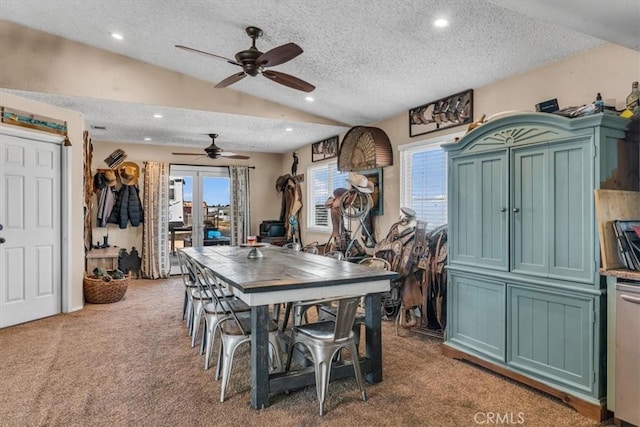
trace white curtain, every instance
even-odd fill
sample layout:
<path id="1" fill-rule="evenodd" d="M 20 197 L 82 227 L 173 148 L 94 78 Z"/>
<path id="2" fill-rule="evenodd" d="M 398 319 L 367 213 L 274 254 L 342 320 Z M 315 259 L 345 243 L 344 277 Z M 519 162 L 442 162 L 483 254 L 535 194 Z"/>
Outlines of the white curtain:
<path id="1" fill-rule="evenodd" d="M 249 168 L 245 166 L 229 166 L 230 173 L 231 193 L 231 245 L 238 245 L 246 242 L 246 235 L 252 235 L 250 227 L 251 226 L 250 215 Z"/>
<path id="2" fill-rule="evenodd" d="M 149 161 L 145 163 L 143 195 L 143 204 L 145 211 L 145 219 L 143 226 L 142 263 L 141 267 L 142 277 L 149 279 L 156 279 L 169 277 L 171 267 L 169 253 L 169 202 L 168 198 L 169 186 L 169 164 L 162 162 L 153 162 Z"/>

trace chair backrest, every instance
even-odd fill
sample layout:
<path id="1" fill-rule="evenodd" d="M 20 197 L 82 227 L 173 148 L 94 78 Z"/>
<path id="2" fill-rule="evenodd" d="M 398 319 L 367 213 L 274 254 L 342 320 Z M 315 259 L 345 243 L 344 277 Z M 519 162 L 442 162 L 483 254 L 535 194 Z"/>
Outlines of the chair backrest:
<path id="1" fill-rule="evenodd" d="M 356 313 L 361 299 L 360 295 L 352 297 L 343 298 L 337 301 L 338 303 L 335 321 L 335 325 L 334 340 L 340 340 L 349 337 L 354 325 Z"/>
<path id="2" fill-rule="evenodd" d="M 382 258 L 374 257 L 370 257 L 360 260 L 359 264 L 374 268 L 383 269 L 381 270 L 391 271 L 391 264 L 386 260 Z"/>
<path id="3" fill-rule="evenodd" d="M 192 264 L 190 259 L 182 250 L 178 249 L 177 254 L 178 259 L 182 278 L 185 286 L 192 286 L 196 284 L 196 274 L 194 273 Z"/>
<path id="4" fill-rule="evenodd" d="M 317 247 L 315 244 L 311 244 L 304 247 L 302 249 L 303 252 L 313 254 L 318 254 L 319 252 Z"/>
<path id="5" fill-rule="evenodd" d="M 323 256 L 333 258 L 339 260 L 344 260 L 344 255 L 342 252 L 338 251 L 332 251 L 325 253 Z"/>
<path id="6" fill-rule="evenodd" d="M 213 299 L 219 306 L 224 308 L 224 309 L 237 325 L 243 335 L 247 334 L 233 308 L 233 306 L 230 302 L 230 298 L 224 290 L 220 282 L 211 269 L 198 264 L 195 264 L 199 272 L 203 282 L 207 285 L 212 295 Z"/>

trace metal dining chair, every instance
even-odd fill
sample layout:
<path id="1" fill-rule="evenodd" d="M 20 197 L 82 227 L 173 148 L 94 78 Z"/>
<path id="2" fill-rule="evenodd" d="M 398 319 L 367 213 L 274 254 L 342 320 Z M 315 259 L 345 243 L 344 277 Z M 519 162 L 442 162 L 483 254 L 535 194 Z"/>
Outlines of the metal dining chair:
<path id="1" fill-rule="evenodd" d="M 220 320 L 230 315 L 229 306 L 237 313 L 245 313 L 250 312 L 250 307 L 245 303 L 234 296 L 229 296 L 226 288 L 220 286 L 220 281 L 216 278 L 212 270 L 196 263 L 196 265 L 199 274 L 198 276 L 204 288 L 213 296 L 212 301 L 204 305 L 203 311 L 205 322 L 205 329 L 202 341 L 201 351 L 205 356 L 204 369 L 209 370 L 212 351 Z M 223 293 L 228 294 L 228 300 L 222 300 L 220 297 Z M 216 372 L 216 380 L 220 375 L 220 367 L 218 364 Z"/>
<path id="2" fill-rule="evenodd" d="M 329 251 L 324 254 L 324 256 L 333 258 L 339 260 L 344 260 L 344 258 L 345 258 L 343 253 L 339 251 Z"/>
<path id="3" fill-rule="evenodd" d="M 319 254 L 319 251 L 317 246 L 318 244 L 318 242 L 313 242 L 313 243 L 306 245 L 302 248 L 302 251 L 306 253 L 317 254 Z"/>
<path id="4" fill-rule="evenodd" d="M 250 343 L 251 339 L 251 321 L 250 312 L 236 312 L 227 295 L 223 295 L 219 300 L 219 303 L 224 304 L 229 313 L 218 322 L 222 339 L 220 345 L 218 367 L 216 374 L 216 379 L 219 379 L 218 373 L 221 369 L 222 375 L 220 402 L 224 402 L 226 391 L 230 378 L 234 354 L 238 347 L 245 343 Z M 278 326 L 275 321 L 270 319 L 267 326 L 268 330 L 268 336 L 271 364 L 271 368 L 279 372 L 283 370 L 283 365 L 280 352 Z"/>
<path id="5" fill-rule="evenodd" d="M 180 251 L 178 251 L 177 255 L 184 288 L 184 296 L 182 316 L 182 320 L 185 320 L 186 315 L 187 327 L 191 335 L 192 322 L 193 320 L 193 306 L 192 291 L 197 288 L 197 284 L 195 282 L 195 277 L 189 274 L 190 272 L 187 262 L 188 262 L 186 255 Z"/>
<path id="6" fill-rule="evenodd" d="M 288 351 L 286 371 L 290 371 L 294 347 L 298 344 L 304 345 L 309 351 L 313 360 L 315 372 L 317 396 L 320 416 L 324 415 L 324 404 L 328 388 L 332 363 L 334 359 L 344 347 L 348 349 L 351 355 L 352 363 L 357 384 L 364 402 L 367 398 L 359 361 L 359 357 L 356 343 L 357 337 L 353 330 L 355 318 L 361 296 L 353 296 L 344 298 L 309 301 L 304 305 L 300 304 L 296 306 L 296 310 L 304 310 L 309 307 L 319 304 L 337 302 L 337 308 L 336 317 L 333 319 L 293 326 Z"/>
<path id="7" fill-rule="evenodd" d="M 185 290 L 188 301 L 187 308 L 188 312 L 187 316 L 189 333 L 192 338 L 191 343 L 191 347 L 195 347 L 197 339 L 199 327 L 201 320 L 202 309 L 205 303 L 211 301 L 211 295 L 201 287 L 198 277 L 198 273 L 193 260 L 189 257 L 181 250 L 177 250 L 177 254 L 185 286 Z"/>

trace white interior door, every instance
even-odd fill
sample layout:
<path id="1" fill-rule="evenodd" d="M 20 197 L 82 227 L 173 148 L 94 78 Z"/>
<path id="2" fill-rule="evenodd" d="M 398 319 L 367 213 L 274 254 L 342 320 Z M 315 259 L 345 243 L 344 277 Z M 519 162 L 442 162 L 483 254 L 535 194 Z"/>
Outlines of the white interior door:
<path id="1" fill-rule="evenodd" d="M 61 313 L 61 146 L 59 142 L 43 141 L 38 133 L 25 132 L 26 138 L 0 133 L 0 223 L 2 227 L 0 233 L 0 328 Z"/>

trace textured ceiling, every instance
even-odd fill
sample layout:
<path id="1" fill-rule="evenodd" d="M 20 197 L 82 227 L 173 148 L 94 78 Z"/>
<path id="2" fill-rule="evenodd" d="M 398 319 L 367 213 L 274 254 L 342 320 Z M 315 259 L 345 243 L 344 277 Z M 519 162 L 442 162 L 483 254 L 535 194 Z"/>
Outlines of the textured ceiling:
<path id="1" fill-rule="evenodd" d="M 176 49 L 175 44 L 186 45 L 230 58 L 238 51 L 248 48 L 251 42 L 244 30 L 247 25 L 259 26 L 266 33 L 256 44 L 263 51 L 293 41 L 305 49 L 302 55 L 273 69 L 294 75 L 315 85 L 313 104 L 303 100 L 306 94 L 274 83 L 263 77 L 246 78 L 227 89 L 246 93 L 352 126 L 368 124 L 400 114 L 415 106 L 470 88 L 477 88 L 561 59 L 609 41 L 635 48 L 639 47 L 640 0 L 553 1 L 549 0 L 386 0 L 382 1 L 340 0 L 293 1 L 255 0 L 182 1 L 168 0 L 108 1 L 64 0 L 2 0 L 0 18 L 166 68 L 215 84 L 239 70 L 231 64 Z M 25 92 L 13 92 L 19 95 L 82 112 L 88 124 L 108 125 L 105 134 L 91 131 L 94 139 L 121 142 L 137 141 L 150 135 L 155 143 L 200 146 L 206 145 L 206 133 L 214 131 L 220 134 L 220 145 L 237 150 L 284 152 L 347 130 L 343 127 L 284 121 L 191 110 L 167 111 L 165 118 L 175 118 L 157 123 L 158 128 L 141 129 L 136 122 L 137 114 L 148 114 L 153 107 Z M 432 21 L 445 16 L 452 24 L 444 29 L 434 28 Z M 115 31 L 122 33 L 126 40 L 119 42 L 108 36 Z M 284 133 L 281 129 L 294 125 L 296 131 Z M 216 123 L 216 129 L 207 128 L 209 123 Z"/>

